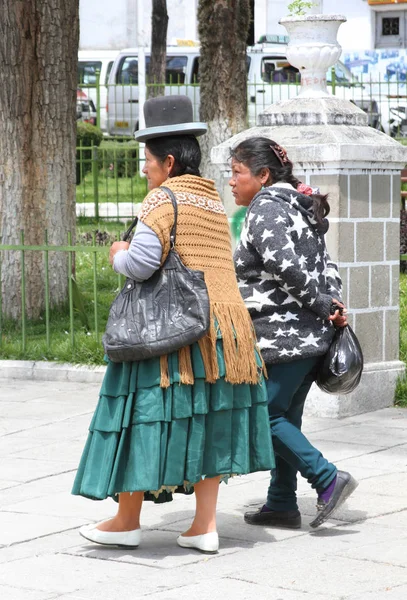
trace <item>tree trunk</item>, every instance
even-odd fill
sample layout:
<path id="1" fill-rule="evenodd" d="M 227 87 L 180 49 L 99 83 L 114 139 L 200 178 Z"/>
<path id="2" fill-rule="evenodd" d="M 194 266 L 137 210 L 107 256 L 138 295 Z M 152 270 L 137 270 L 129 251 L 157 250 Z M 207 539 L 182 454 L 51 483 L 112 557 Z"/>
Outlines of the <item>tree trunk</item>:
<path id="1" fill-rule="evenodd" d="M 208 124 L 208 133 L 201 138 L 202 162 L 202 173 L 215 181 L 220 192 L 222 192 L 223 183 L 219 168 L 210 163 L 210 152 L 212 147 L 219 144 L 246 127 L 247 117 L 247 88 L 246 43 L 250 21 L 250 0 L 200 0 L 198 8 L 199 36 L 201 45 L 200 62 L 200 119 Z"/>
<path id="2" fill-rule="evenodd" d="M 0 232 L 3 244 L 18 244 L 23 229 L 25 245 L 44 245 L 45 230 L 48 230 L 48 244 L 66 244 L 68 231 L 75 237 L 75 174 L 77 55 L 79 34 L 79 0 L 3 0 L 0 18 Z M 21 316 L 21 258 L 19 252 L 10 251 L 2 254 L 2 285 L 3 313 L 16 319 Z M 39 317 L 45 303 L 44 253 L 33 251 L 25 253 L 26 311 L 29 318 Z M 67 297 L 68 275 L 67 257 L 62 253 L 49 253 L 51 305 L 61 304 Z"/>
<path id="3" fill-rule="evenodd" d="M 165 91 L 166 49 L 168 20 L 166 0 L 152 0 L 152 25 L 151 48 L 151 56 L 149 70 L 149 83 L 152 84 L 147 87 L 147 97 L 149 98 L 164 95 Z"/>

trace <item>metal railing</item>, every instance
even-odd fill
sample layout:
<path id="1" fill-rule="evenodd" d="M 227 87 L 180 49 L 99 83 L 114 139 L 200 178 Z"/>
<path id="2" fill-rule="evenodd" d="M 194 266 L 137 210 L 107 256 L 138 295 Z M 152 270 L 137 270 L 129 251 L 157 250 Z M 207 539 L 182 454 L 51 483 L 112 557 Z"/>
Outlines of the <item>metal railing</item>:
<path id="1" fill-rule="evenodd" d="M 77 147 L 76 196 L 77 216 L 92 217 L 96 219 L 118 219 L 134 217 L 137 211 L 137 207 L 143 200 L 147 192 L 147 180 L 141 174 L 139 147 L 135 141 L 117 142 L 102 142 L 102 146 L 81 146 Z"/>
<path id="2" fill-rule="evenodd" d="M 388 134 L 395 135 L 398 131 L 407 136 L 407 129 L 403 132 L 401 122 L 406 116 L 405 108 L 407 103 L 407 80 L 400 74 L 387 74 L 379 79 L 370 75 L 362 75 L 359 81 L 355 80 L 338 79 L 334 68 L 327 84 L 328 90 L 332 94 L 355 103 L 368 114 L 370 126 L 383 129 Z M 138 126 L 138 86 L 127 84 L 98 84 L 94 86 L 80 86 L 81 92 L 89 98 L 90 105 L 78 118 L 93 121 L 109 135 L 121 138 L 132 135 Z M 247 110 L 248 126 L 255 125 L 259 114 L 268 106 L 278 101 L 293 98 L 299 93 L 300 81 L 298 74 L 289 73 L 287 80 L 273 81 L 256 80 L 248 82 L 247 89 L 248 106 Z M 200 88 L 198 83 L 182 83 L 170 80 L 165 86 L 165 94 L 185 94 L 190 97 L 193 105 L 195 120 L 199 120 Z M 147 88 L 155 88 L 157 84 L 147 83 Z"/>
<path id="3" fill-rule="evenodd" d="M 16 319 L 8 318 L 3 314 L 2 293 L 0 293 L 0 356 L 7 357 L 15 355 L 31 357 L 34 349 L 29 347 L 30 334 L 37 344 L 41 341 L 41 354 L 44 359 L 60 358 L 52 338 L 58 342 L 66 336 L 73 361 L 75 358 L 76 335 L 80 330 L 100 343 L 100 333 L 104 327 L 103 314 L 100 309 L 99 272 L 109 266 L 111 295 L 112 300 L 115 290 L 120 288 L 124 280 L 122 276 L 115 273 L 110 267 L 108 261 L 109 247 L 96 244 L 95 234 L 91 245 L 72 245 L 72 235 L 68 234 L 67 244 L 56 246 L 47 244 L 47 232 L 44 232 L 44 244 L 40 246 L 24 244 L 24 232 L 21 232 L 20 244 L 0 244 L 0 282 L 3 252 L 14 253 L 19 259 L 20 280 L 18 284 L 20 291 L 20 317 Z M 43 298 L 43 309 L 38 318 L 29 320 L 27 316 L 27 282 L 26 263 L 27 253 L 43 253 L 43 275 L 37 274 L 42 278 Z M 64 253 L 67 261 L 67 295 L 64 303 L 58 306 L 51 305 L 50 283 L 52 276 L 49 257 L 51 253 Z M 76 257 L 81 254 L 87 257 L 87 265 Z M 11 338 L 14 350 L 6 347 Z M 86 286 L 81 286 L 80 280 L 86 278 Z M 85 318 L 80 312 L 86 310 Z M 89 280 L 93 283 L 89 289 Z"/>
<path id="4" fill-rule="evenodd" d="M 114 272 L 108 261 L 110 244 L 115 240 L 121 239 L 121 232 L 79 232 L 79 237 L 85 238 L 88 243 L 72 244 L 72 235 L 68 233 L 66 245 L 48 245 L 47 231 L 44 231 L 44 245 L 26 245 L 23 230 L 18 244 L 0 244 L 0 282 L 2 281 L 2 266 L 4 253 L 13 253 L 19 262 L 20 279 L 14 283 L 19 292 L 19 317 L 14 319 L 6 315 L 3 297 L 5 290 L 0 283 L 0 359 L 11 358 L 38 360 L 52 360 L 101 364 L 103 360 L 101 337 L 105 327 L 111 302 L 124 284 L 125 277 Z M 28 253 L 41 253 L 43 257 L 42 273 L 36 272 L 36 280 L 41 279 L 42 289 L 42 310 L 37 318 L 30 319 L 27 314 L 28 288 L 26 266 Z M 53 304 L 51 297 L 52 268 L 50 258 L 50 253 L 63 253 L 66 259 L 67 275 L 67 291 L 65 300 L 59 305 Z M 229 219 L 233 237 L 238 238 L 243 220 L 242 215 Z M 125 231 L 125 224 L 121 224 L 120 230 Z"/>

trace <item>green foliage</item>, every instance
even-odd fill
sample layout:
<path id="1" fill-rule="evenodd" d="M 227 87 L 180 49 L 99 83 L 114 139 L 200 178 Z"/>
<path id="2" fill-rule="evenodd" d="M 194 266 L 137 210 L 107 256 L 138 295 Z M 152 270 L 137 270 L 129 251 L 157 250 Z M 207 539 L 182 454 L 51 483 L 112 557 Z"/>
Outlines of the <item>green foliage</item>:
<path id="1" fill-rule="evenodd" d="M 74 294 L 74 301 L 75 305 L 74 314 L 75 348 L 71 348 L 69 309 L 67 305 L 52 309 L 50 315 L 50 348 L 47 348 L 45 336 L 45 314 L 35 321 L 27 321 L 27 347 L 23 352 L 21 340 L 22 336 L 21 323 L 9 320 L 4 320 L 2 329 L 3 335 L 0 350 L 0 359 L 47 360 L 51 361 L 95 365 L 105 364 L 103 358 L 104 353 L 101 340 L 107 320 L 110 305 L 120 288 L 119 277 L 110 266 L 107 248 L 105 253 L 97 252 L 97 307 L 98 335 L 95 334 L 95 305 L 93 291 L 93 256 L 91 252 L 87 253 L 83 252 L 77 253 L 75 262 L 77 291 L 80 295 L 80 300 L 78 304 Z M 123 225 L 119 230 L 124 231 Z M 83 322 L 84 318 L 88 326 Z"/>
<path id="2" fill-rule="evenodd" d="M 110 141 L 106 141 L 101 144 L 99 155 L 99 162 L 100 168 L 104 177 L 116 178 L 133 177 L 139 170 L 139 144 L 135 141 L 126 141 L 120 142 Z"/>
<path id="3" fill-rule="evenodd" d="M 79 289 L 76 281 L 73 275 L 71 276 L 72 282 L 72 293 L 74 310 L 76 311 L 83 327 L 84 327 L 86 331 L 90 330 L 89 322 L 83 296 Z"/>
<path id="4" fill-rule="evenodd" d="M 92 152 L 90 149 L 84 150 L 81 148 L 88 148 L 92 146 L 98 146 L 102 143 L 103 135 L 101 129 L 88 123 L 77 121 L 77 136 L 76 145 L 77 149 L 76 156 L 76 183 L 79 184 L 84 176 L 92 169 L 92 165 L 91 161 L 92 157 Z"/>
<path id="5" fill-rule="evenodd" d="M 234 214 L 230 225 L 232 236 L 232 238 L 236 241 L 240 240 L 240 236 L 243 225 L 246 212 L 246 207 L 240 207 Z"/>
<path id="6" fill-rule="evenodd" d="M 407 364 L 407 274 L 403 273 L 400 273 L 400 360 Z M 407 407 L 407 373 L 404 373 L 397 381 L 395 396 L 395 405 Z"/>
<path id="7" fill-rule="evenodd" d="M 399 376 L 396 386 L 395 395 L 395 405 L 401 407 L 407 407 L 407 376 L 405 372 L 403 375 Z"/>
<path id="8" fill-rule="evenodd" d="M 77 124 L 77 141 L 76 145 L 85 147 L 94 146 L 100 146 L 103 139 L 103 135 L 102 130 L 95 126 L 89 123 L 78 121 Z"/>
<path id="9" fill-rule="evenodd" d="M 293 0 L 288 6 L 289 16 L 301 16 L 305 15 L 308 10 L 316 5 L 316 3 L 311 1 L 301 0 Z"/>

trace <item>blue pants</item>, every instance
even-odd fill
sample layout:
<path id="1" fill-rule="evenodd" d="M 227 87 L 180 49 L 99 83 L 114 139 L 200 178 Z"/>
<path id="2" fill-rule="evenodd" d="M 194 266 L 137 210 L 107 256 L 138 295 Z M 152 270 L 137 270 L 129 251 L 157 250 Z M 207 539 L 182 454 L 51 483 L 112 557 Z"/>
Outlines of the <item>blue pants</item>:
<path id="1" fill-rule="evenodd" d="M 269 402 L 269 410 L 270 426 L 276 462 L 276 467 L 271 473 L 271 479 L 267 497 L 266 506 L 272 510 L 281 511 L 298 510 L 296 497 L 297 483 L 297 470 L 309 482 L 314 489 L 325 489 L 335 477 L 337 469 L 322 456 L 321 452 L 311 445 L 307 438 L 301 432 L 302 418 L 305 400 L 311 386 L 315 378 L 316 369 L 321 357 L 313 357 L 285 363 L 267 365 L 268 378 L 267 387 Z"/>

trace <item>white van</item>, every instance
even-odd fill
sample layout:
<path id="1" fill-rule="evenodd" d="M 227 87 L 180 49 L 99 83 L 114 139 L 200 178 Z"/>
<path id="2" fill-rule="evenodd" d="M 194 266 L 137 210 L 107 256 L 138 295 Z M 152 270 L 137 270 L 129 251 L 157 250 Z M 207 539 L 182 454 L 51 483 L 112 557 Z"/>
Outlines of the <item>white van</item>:
<path id="1" fill-rule="evenodd" d="M 120 52 L 116 50 L 82 50 L 78 52 L 78 78 L 77 83 L 82 92 L 87 95 L 97 109 L 97 83 L 99 74 L 99 95 L 100 123 L 95 124 L 106 133 L 106 112 L 107 90 L 107 85 L 110 73 L 115 59 Z"/>
<path id="2" fill-rule="evenodd" d="M 248 48 L 247 55 L 248 83 L 248 126 L 255 126 L 258 116 L 269 104 L 296 96 L 300 86 L 298 70 L 287 61 L 286 54 L 287 37 L 283 36 L 268 36 L 273 42 L 261 44 Z M 107 130 L 110 135 L 121 135 L 132 136 L 138 127 L 139 110 L 138 101 L 138 49 L 128 49 L 120 52 L 115 61 L 110 74 L 108 85 Z M 166 87 L 165 94 L 185 94 L 191 98 L 194 110 L 194 119 L 199 120 L 200 91 L 199 86 L 199 47 L 181 47 L 167 47 Z M 357 80 L 343 64 L 338 62 L 335 68 L 336 92 L 341 97 L 348 99 L 358 98 L 360 94 L 355 88 Z M 150 59 L 150 52 L 146 50 L 146 76 L 147 78 Z M 328 72 L 326 80 L 331 81 L 331 71 Z"/>
<path id="3" fill-rule="evenodd" d="M 122 50 L 117 57 L 111 70 L 108 84 L 107 115 L 107 130 L 110 135 L 119 135 L 132 136 L 138 128 L 139 110 L 138 104 L 139 100 L 138 87 L 138 50 L 133 48 Z M 167 48 L 166 67 L 166 79 L 165 94 L 185 94 L 191 98 L 194 109 L 194 119 L 199 120 L 199 89 L 198 80 L 199 58 L 199 49 L 195 47 L 183 47 L 175 46 Z M 150 59 L 150 51 L 146 48 L 146 77 L 148 78 Z"/>

